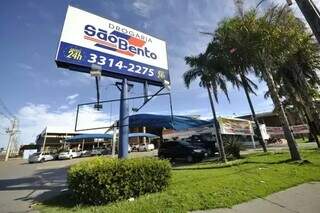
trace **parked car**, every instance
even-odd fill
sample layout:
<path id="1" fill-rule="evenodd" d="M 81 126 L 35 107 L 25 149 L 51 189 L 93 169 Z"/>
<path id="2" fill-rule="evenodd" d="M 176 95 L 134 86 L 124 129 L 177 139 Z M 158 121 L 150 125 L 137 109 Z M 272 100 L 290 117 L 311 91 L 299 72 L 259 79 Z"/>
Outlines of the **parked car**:
<path id="1" fill-rule="evenodd" d="M 134 152 L 134 151 L 138 152 L 139 150 L 139 144 L 134 144 L 136 145 L 132 145 L 131 151 Z"/>
<path id="2" fill-rule="evenodd" d="M 141 144 L 143 145 L 139 145 L 139 149 L 140 153 L 142 151 L 151 151 L 155 149 L 155 148 L 154 144 Z"/>
<path id="3" fill-rule="evenodd" d="M 206 150 L 209 156 L 213 156 L 218 150 L 216 147 L 216 142 L 214 137 L 210 134 L 204 134 L 202 135 L 193 135 L 185 140 L 185 142 L 191 143 L 192 146 L 195 146 Z"/>
<path id="4" fill-rule="evenodd" d="M 81 157 L 87 157 L 91 156 L 91 151 L 87 150 L 83 150 L 82 152 L 81 150 Z"/>
<path id="5" fill-rule="evenodd" d="M 29 156 L 28 161 L 30 163 L 41 162 L 41 163 L 46 161 L 53 160 L 54 158 L 51 154 L 44 152 L 37 152 Z"/>
<path id="6" fill-rule="evenodd" d="M 93 149 L 91 152 L 91 156 L 100 155 L 104 154 L 103 153 L 104 149 L 100 148 L 96 148 L 97 149 Z"/>
<path id="7" fill-rule="evenodd" d="M 193 146 L 189 143 L 180 141 L 171 141 L 167 142 L 161 143 L 158 151 L 158 157 L 161 158 L 171 159 L 172 161 L 179 160 L 185 160 L 190 163 L 203 160 L 208 154 L 205 149 L 200 148 L 195 146 Z"/>
<path id="8" fill-rule="evenodd" d="M 81 152 L 77 152 L 71 149 L 69 150 L 60 152 L 58 158 L 59 159 L 70 159 L 74 158 L 79 157 L 81 156 Z"/>

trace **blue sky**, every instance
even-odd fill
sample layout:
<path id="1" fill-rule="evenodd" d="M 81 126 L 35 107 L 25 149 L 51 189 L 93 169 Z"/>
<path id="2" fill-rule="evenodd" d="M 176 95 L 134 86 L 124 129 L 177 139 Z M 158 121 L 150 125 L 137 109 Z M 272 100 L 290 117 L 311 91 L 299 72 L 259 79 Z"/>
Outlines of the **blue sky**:
<path id="1" fill-rule="evenodd" d="M 22 1 L 13 0 L 2 2 L 0 9 L 0 26 L 1 42 L 0 55 L 1 61 L 0 98 L 19 119 L 20 123 L 20 143 L 27 144 L 34 141 L 36 135 L 48 125 L 65 127 L 69 129 L 73 129 L 76 104 L 93 101 L 95 97 L 95 88 L 94 79 L 88 75 L 57 68 L 54 59 L 68 4 L 72 5 L 131 27 L 149 34 L 154 35 L 166 41 L 167 45 L 172 87 L 173 106 L 174 114 L 185 115 L 200 115 L 204 118 L 210 118 L 211 116 L 206 90 L 199 88 L 196 82 L 187 90 L 183 84 L 182 75 L 188 68 L 184 62 L 184 57 L 197 54 L 203 51 L 210 38 L 198 32 L 212 32 L 216 27 L 218 22 L 225 18 L 234 14 L 233 0 L 138 0 L 75 0 L 71 1 L 55 0 Z M 230 88 L 231 104 L 221 94 L 217 111 L 218 115 L 238 115 L 249 113 L 249 108 L 243 91 Z M 257 92 L 258 96 L 252 98 L 257 111 L 264 111 L 272 109 L 272 102 L 263 98 L 266 87 L 262 81 Z M 109 85 L 115 80 L 105 77 L 101 82 L 101 93 L 102 99 L 118 98 L 120 94 L 116 88 Z M 158 98 L 141 112 L 169 113 L 168 102 L 166 98 Z M 92 122 L 99 121 L 102 126 L 109 118 L 108 112 L 117 115 L 118 109 L 114 106 L 113 113 L 107 106 L 105 112 L 99 114 L 95 117 L 89 113 L 82 119 Z M 9 124 L 7 119 L 0 115 L 0 148 L 8 142 L 4 130 Z M 142 93 L 141 85 L 135 84 L 131 97 Z M 255 6 L 258 1 L 248 0 L 245 7 Z M 0 105 L 0 112 L 6 112 Z M 265 5 L 270 2 L 266 1 Z"/>

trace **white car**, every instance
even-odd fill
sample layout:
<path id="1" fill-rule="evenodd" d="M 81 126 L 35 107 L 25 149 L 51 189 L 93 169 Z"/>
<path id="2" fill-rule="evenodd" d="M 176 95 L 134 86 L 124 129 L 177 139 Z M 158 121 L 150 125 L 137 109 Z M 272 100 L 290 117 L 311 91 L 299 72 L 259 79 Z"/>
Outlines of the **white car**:
<path id="1" fill-rule="evenodd" d="M 99 155 L 97 156 L 102 155 L 103 149 L 99 148 L 95 148 L 97 149 L 93 149 L 91 152 L 91 153 L 92 156 Z"/>
<path id="2" fill-rule="evenodd" d="M 155 149 L 155 148 L 154 144 L 143 144 L 139 146 L 139 152 L 144 151 L 151 151 Z"/>
<path id="3" fill-rule="evenodd" d="M 41 162 L 41 163 L 46 161 L 53 160 L 54 158 L 51 154 L 43 152 L 37 152 L 29 156 L 28 161 L 30 163 Z"/>
<path id="4" fill-rule="evenodd" d="M 58 159 L 70 159 L 74 158 L 79 157 L 81 156 L 81 152 L 77 152 L 73 150 L 67 150 L 69 151 L 64 151 L 59 153 Z"/>

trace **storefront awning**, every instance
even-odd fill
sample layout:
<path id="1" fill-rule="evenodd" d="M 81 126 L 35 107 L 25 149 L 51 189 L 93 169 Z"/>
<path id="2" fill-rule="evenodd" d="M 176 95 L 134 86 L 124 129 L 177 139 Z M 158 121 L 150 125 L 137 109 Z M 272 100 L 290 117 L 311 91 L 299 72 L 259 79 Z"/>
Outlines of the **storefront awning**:
<path id="1" fill-rule="evenodd" d="M 80 134 L 82 135 L 77 135 L 71 138 L 66 139 L 66 142 L 72 142 L 84 140 L 89 139 L 111 139 L 114 137 L 110 134 Z"/>

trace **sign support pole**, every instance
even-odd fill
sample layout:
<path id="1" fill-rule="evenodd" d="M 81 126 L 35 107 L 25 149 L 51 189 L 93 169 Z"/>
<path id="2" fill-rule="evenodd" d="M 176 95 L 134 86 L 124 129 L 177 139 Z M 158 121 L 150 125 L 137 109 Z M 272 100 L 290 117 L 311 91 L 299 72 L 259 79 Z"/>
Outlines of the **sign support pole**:
<path id="1" fill-rule="evenodd" d="M 128 144 L 129 124 L 129 107 L 127 97 L 128 99 L 128 81 L 125 77 L 122 82 L 121 94 L 120 107 L 119 126 L 119 147 L 118 158 L 123 159 L 123 158 L 127 158 L 128 154 Z"/>

